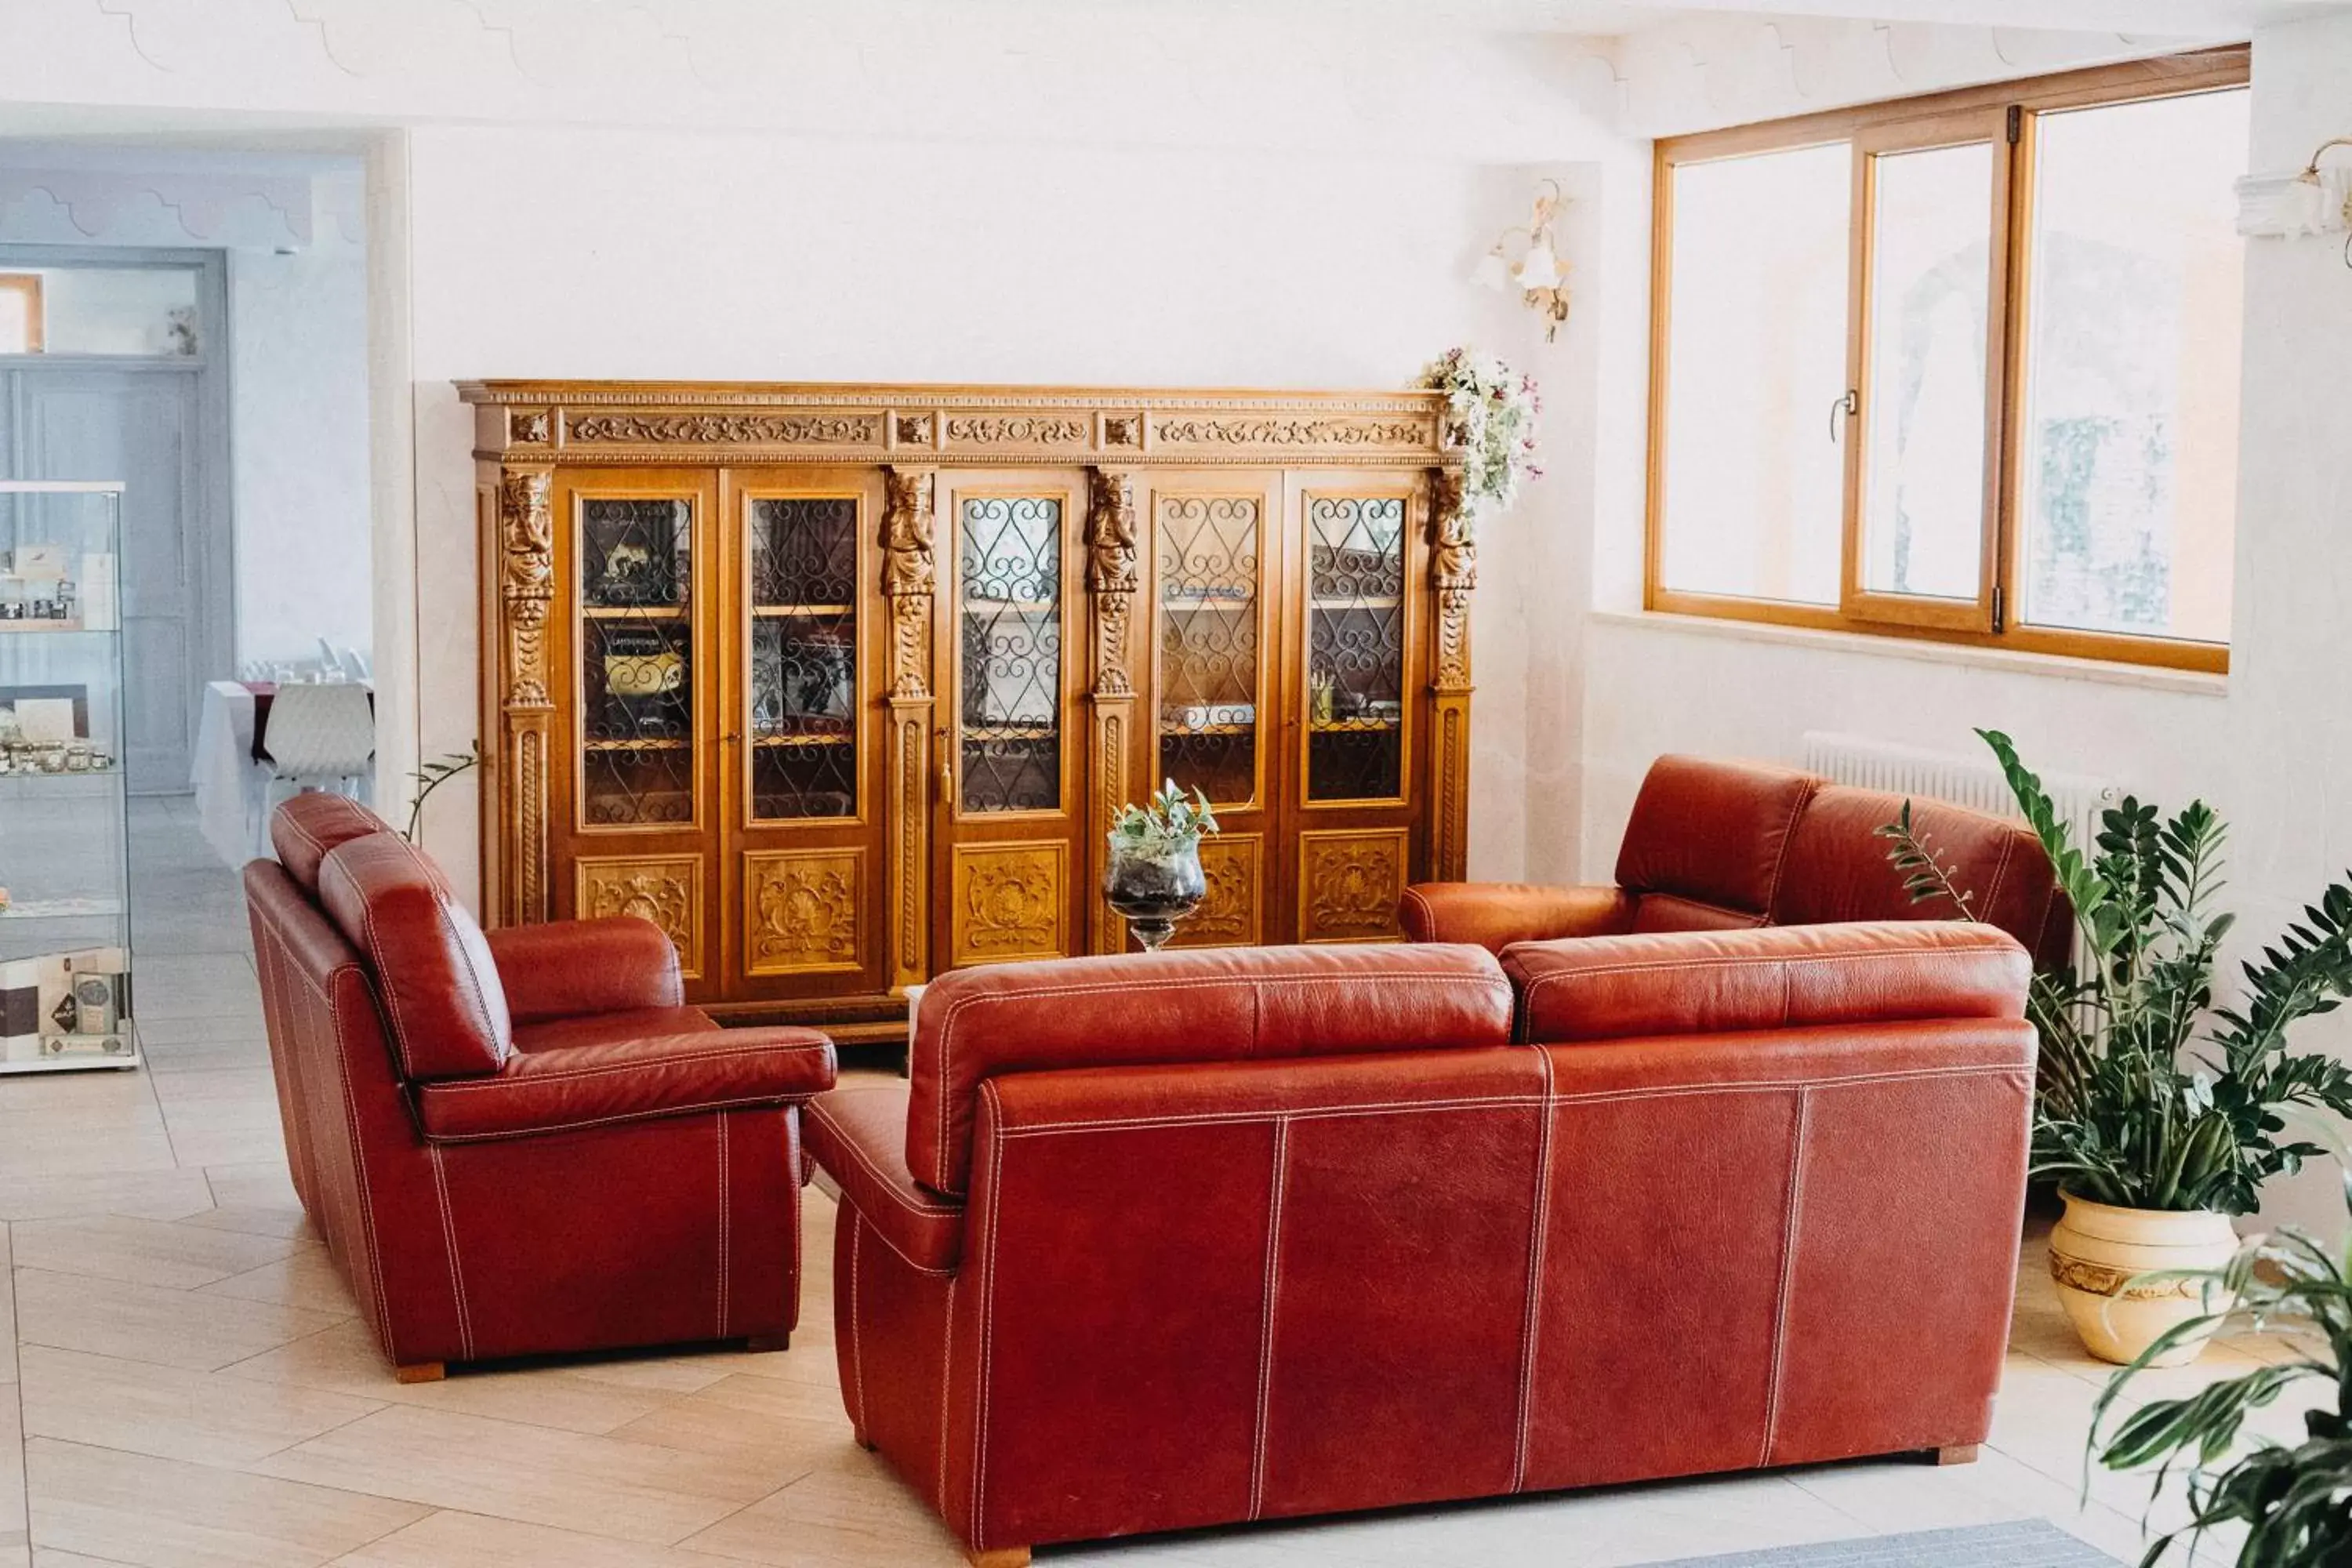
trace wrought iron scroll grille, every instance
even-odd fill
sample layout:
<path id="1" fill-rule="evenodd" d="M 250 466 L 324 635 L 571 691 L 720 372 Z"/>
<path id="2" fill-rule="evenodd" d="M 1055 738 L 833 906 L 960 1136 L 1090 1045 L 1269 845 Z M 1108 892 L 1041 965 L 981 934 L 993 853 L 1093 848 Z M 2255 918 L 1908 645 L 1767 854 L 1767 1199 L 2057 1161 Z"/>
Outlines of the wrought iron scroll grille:
<path id="1" fill-rule="evenodd" d="M 749 504 L 751 627 L 748 729 L 751 753 L 751 816 L 760 820 L 849 816 L 856 813 L 858 669 L 856 610 L 859 507 L 854 497 L 754 498 Z"/>
<path id="2" fill-rule="evenodd" d="M 1394 798 L 1402 794 L 1405 500 L 1401 497 L 1310 497 L 1308 503 L 1308 799 L 1318 801 Z"/>
<path id="3" fill-rule="evenodd" d="M 1052 496 L 970 496 L 959 507 L 961 690 L 960 801 L 964 812 L 1048 811 L 1060 807 L 1060 731 L 1063 627 L 1061 597 L 1063 502 Z"/>
<path id="4" fill-rule="evenodd" d="M 691 822 L 694 813 L 694 656 L 691 596 L 694 503 L 688 499 L 583 498 L 579 503 L 578 569 L 583 662 L 583 820 L 589 826 L 646 826 Z"/>
<path id="5" fill-rule="evenodd" d="M 1218 805 L 1244 805 L 1255 799 L 1259 664 L 1258 594 L 1261 508 L 1258 497 L 1170 494 L 1158 497 L 1156 524 L 1160 653 L 1158 710 L 1160 774 L 1189 789 L 1198 787 Z"/>

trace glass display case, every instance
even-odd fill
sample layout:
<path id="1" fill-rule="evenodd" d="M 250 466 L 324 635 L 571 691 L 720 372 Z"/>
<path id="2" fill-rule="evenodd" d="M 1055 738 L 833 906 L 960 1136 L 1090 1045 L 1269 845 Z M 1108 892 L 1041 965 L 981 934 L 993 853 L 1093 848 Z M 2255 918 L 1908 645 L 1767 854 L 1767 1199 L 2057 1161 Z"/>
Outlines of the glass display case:
<path id="1" fill-rule="evenodd" d="M 131 1022 L 131 944 L 119 574 L 120 484 L 0 482 L 0 1073 L 135 1067 L 140 1058 Z"/>

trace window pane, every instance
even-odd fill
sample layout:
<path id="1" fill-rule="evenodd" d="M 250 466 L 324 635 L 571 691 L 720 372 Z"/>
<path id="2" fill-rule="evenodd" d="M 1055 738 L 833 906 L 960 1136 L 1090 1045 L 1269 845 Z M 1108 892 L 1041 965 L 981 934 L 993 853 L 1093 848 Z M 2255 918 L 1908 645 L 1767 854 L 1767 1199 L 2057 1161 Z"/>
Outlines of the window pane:
<path id="1" fill-rule="evenodd" d="M 2250 95 L 2240 90 L 2047 115 L 2039 121 L 2029 321 L 2027 397 L 2020 457 L 2025 618 L 2037 624 L 2225 643 L 2229 632 L 2240 373 L 2242 244 L 2233 232 L 2232 181 L 2246 169 Z"/>
<path id="2" fill-rule="evenodd" d="M 1832 406 L 1844 391 L 1852 150 L 1840 143 L 1675 168 L 1660 585 L 1685 591 L 1832 605 L 1839 599 L 1843 460 L 1829 432 Z"/>
<path id="3" fill-rule="evenodd" d="M 0 300 L 0 353 L 45 352 L 54 353 L 152 356 L 194 355 L 200 348 L 201 325 L 197 318 L 197 271 L 186 267 L 126 268 L 77 267 L 26 269 L 11 276 L 37 279 L 45 322 L 44 341 L 34 350 L 14 321 L 20 304 Z"/>
<path id="4" fill-rule="evenodd" d="M 1864 497 L 1862 583 L 1866 591 L 1967 600 L 1979 597 L 1983 543 L 1987 323 L 1993 149 L 1979 144 L 1877 155 L 1875 161 L 1869 321 L 1870 392 L 1864 429 Z"/>

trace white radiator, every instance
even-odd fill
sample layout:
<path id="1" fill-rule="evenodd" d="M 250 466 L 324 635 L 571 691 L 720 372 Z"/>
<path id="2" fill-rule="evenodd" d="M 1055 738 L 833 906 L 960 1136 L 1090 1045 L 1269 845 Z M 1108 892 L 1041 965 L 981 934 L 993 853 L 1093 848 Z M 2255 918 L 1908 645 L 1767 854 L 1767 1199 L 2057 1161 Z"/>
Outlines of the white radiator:
<path id="1" fill-rule="evenodd" d="M 1950 803 L 2012 820 L 2022 820 L 2003 774 L 1989 749 L 1976 756 L 1953 755 L 1852 734 L 1809 731 L 1802 737 L 1802 768 L 1839 783 Z M 2068 824 L 2071 843 L 2088 859 L 2094 858 L 2101 812 L 2121 801 L 2122 791 L 2111 784 L 2078 775 L 2042 773 L 2042 780 L 2061 821 Z"/>

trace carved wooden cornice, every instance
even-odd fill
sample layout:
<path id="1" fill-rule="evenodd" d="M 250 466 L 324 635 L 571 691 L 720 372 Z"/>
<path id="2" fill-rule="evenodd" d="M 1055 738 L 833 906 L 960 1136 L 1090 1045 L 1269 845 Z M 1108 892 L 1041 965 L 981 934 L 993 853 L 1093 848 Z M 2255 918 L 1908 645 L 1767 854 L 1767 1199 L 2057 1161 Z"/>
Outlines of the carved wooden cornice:
<path id="1" fill-rule="evenodd" d="M 1305 393 L 940 385 L 499 381 L 458 382 L 461 399 L 477 408 L 476 457 L 503 463 L 583 464 L 676 463 L 685 449 L 729 461 L 990 465 L 1077 462 L 1118 465 L 1459 466 L 1459 433 L 1444 416 L 1444 396 L 1435 392 Z"/>

